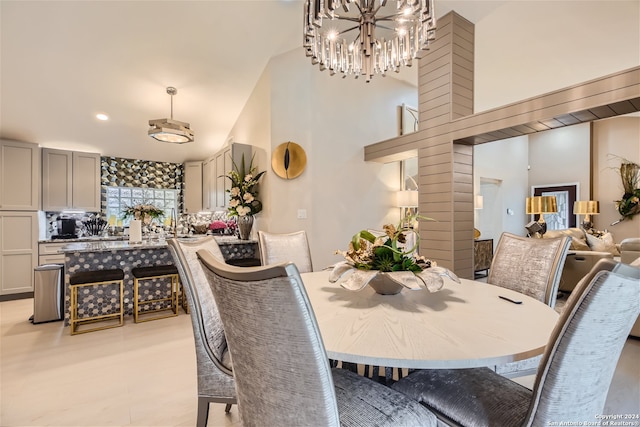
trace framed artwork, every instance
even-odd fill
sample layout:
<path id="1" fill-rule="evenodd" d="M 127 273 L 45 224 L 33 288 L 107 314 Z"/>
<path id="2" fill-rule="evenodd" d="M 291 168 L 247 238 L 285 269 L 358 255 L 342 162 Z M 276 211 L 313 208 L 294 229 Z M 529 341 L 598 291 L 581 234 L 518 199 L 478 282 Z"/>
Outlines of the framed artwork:
<path id="1" fill-rule="evenodd" d="M 559 213 L 553 214 L 545 214 L 544 218 L 547 224 L 547 230 L 556 230 L 576 227 L 577 222 L 576 217 L 573 213 L 573 207 L 574 203 L 577 199 L 578 189 L 578 183 L 573 184 L 561 184 L 545 186 L 533 186 L 532 189 L 533 196 L 555 196 Z M 538 215 L 535 215 L 534 220 L 538 220 Z"/>
<path id="2" fill-rule="evenodd" d="M 403 135 L 414 132 L 418 130 L 419 117 L 417 108 L 411 107 L 403 104 L 399 107 L 400 111 L 399 130 L 399 135 Z"/>

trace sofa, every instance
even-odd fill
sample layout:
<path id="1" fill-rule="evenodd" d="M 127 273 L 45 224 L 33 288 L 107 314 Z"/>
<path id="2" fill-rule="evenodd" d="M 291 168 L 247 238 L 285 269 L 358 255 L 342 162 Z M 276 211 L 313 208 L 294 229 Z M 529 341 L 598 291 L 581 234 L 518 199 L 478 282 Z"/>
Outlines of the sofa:
<path id="1" fill-rule="evenodd" d="M 640 237 L 633 238 L 627 238 L 623 240 L 620 244 L 620 248 L 621 262 L 628 264 L 630 264 L 640 257 Z"/>
<path id="2" fill-rule="evenodd" d="M 560 279 L 559 290 L 563 292 L 571 292 L 582 278 L 590 271 L 597 261 L 603 258 L 613 258 L 620 255 L 617 246 L 616 246 L 610 233 L 603 233 L 599 236 L 587 233 L 581 228 L 570 228 L 561 230 L 548 230 L 543 236 L 543 238 L 556 238 L 566 236 L 571 237 L 571 243 Z"/>

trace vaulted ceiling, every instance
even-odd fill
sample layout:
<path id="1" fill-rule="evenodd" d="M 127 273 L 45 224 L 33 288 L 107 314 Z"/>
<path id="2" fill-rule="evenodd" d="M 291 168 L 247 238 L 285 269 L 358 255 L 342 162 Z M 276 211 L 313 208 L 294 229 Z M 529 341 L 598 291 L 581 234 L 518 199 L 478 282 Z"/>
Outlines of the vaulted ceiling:
<path id="1" fill-rule="evenodd" d="M 214 1 L 41 1 L 1 0 L 0 8 L 0 138 L 34 142 L 42 146 L 96 152 L 113 156 L 175 162 L 208 157 L 224 144 L 244 105 L 271 57 L 297 48 L 303 56 L 301 31 L 303 0 Z M 179 89 L 173 101 L 173 119 L 189 122 L 196 135 L 196 142 L 184 145 L 162 144 L 147 136 L 148 120 L 170 117 L 170 98 L 166 91 L 168 85 Z M 505 1 L 458 1 L 436 0 L 437 15 L 441 16 L 453 9 L 473 22 L 478 21 Z M 404 70 L 400 77 L 416 84 L 416 68 Z M 106 113 L 111 119 L 103 123 L 94 118 L 97 113 Z"/>

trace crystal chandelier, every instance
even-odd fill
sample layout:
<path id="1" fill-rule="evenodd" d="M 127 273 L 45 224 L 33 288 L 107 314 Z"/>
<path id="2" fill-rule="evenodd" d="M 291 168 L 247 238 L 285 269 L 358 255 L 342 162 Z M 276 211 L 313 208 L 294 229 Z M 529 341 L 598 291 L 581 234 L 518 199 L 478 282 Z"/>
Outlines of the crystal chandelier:
<path id="1" fill-rule="evenodd" d="M 348 73 L 356 76 L 364 75 L 368 83 L 375 73 L 384 75 L 389 70 L 399 72 L 399 66 L 412 66 L 412 60 L 418 58 L 420 51 L 428 50 L 430 42 L 435 39 L 435 29 L 436 19 L 432 0 L 305 0 L 303 45 L 306 51 L 306 56 L 311 57 L 313 65 L 318 63 L 321 70 L 328 69 L 331 75 L 341 72 L 345 78 Z M 330 19 L 331 25 L 322 32 L 323 18 Z M 345 39 L 348 35 L 352 35 L 350 40 Z"/>

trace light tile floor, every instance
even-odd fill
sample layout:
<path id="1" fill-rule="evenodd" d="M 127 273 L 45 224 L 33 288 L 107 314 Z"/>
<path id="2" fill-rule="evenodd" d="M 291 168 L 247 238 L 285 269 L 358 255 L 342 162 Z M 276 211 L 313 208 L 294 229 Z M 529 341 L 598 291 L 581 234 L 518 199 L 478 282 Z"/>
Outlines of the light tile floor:
<path id="1" fill-rule="evenodd" d="M 34 325 L 27 320 L 32 313 L 33 299 L 0 302 L 0 427 L 35 426 L 195 426 L 197 406 L 195 356 L 190 317 L 180 310 L 180 316 L 137 324 L 128 319 L 124 327 L 73 336 L 58 322 Z M 640 340 L 627 340 L 608 398 L 605 414 L 639 413 L 640 406 Z M 225 414 L 223 405 L 213 404 L 210 409 L 209 426 L 241 426 L 235 405 L 229 414 Z M 532 376 L 520 379 L 525 385 L 532 382 Z"/>

